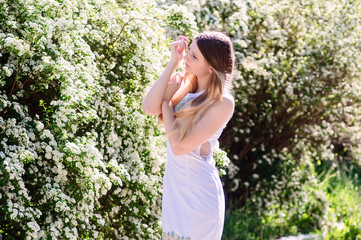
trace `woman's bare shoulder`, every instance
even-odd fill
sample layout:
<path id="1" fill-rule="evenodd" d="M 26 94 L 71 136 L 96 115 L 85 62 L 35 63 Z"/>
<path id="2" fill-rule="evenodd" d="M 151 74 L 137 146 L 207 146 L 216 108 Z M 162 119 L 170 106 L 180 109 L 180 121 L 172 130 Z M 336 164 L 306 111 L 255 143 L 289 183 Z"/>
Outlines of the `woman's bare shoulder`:
<path id="1" fill-rule="evenodd" d="M 217 108 L 228 108 L 233 110 L 235 105 L 235 101 L 233 95 L 229 92 L 227 91 L 222 94 L 222 99 L 217 101 L 218 103 L 216 104 Z"/>
<path id="2" fill-rule="evenodd" d="M 227 119 L 231 116 L 233 115 L 235 104 L 234 97 L 229 93 L 223 93 L 222 98 L 221 100 L 217 100 L 217 102 L 211 107 L 210 111 L 214 113 L 213 114 L 217 115 L 222 118 L 223 117 Z"/>
<path id="3" fill-rule="evenodd" d="M 233 96 L 229 91 L 225 91 L 222 96 L 223 100 L 224 101 L 232 103 L 234 106 L 235 101 Z"/>

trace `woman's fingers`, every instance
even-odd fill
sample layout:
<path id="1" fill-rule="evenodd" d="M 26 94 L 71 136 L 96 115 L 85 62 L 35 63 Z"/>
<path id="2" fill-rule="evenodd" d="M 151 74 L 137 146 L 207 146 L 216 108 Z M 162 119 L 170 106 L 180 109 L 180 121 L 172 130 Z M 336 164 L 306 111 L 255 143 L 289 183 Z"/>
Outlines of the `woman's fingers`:
<path id="1" fill-rule="evenodd" d="M 181 52 L 186 50 L 187 48 L 187 42 L 189 42 L 189 40 L 185 37 L 179 37 L 178 39 L 170 44 L 171 46 L 175 46 L 178 51 Z"/>
<path id="2" fill-rule="evenodd" d="M 182 74 L 178 72 L 174 74 L 173 74 L 170 79 L 169 83 L 178 83 L 180 84 L 182 82 L 183 78 Z"/>
<path id="3" fill-rule="evenodd" d="M 186 45 L 189 43 L 189 39 L 187 37 L 183 36 L 179 36 L 180 39 L 182 40 L 184 41 L 182 41 L 184 45 L 184 49 L 186 50 L 188 46 Z"/>
<path id="4" fill-rule="evenodd" d="M 170 99 L 177 91 L 179 88 L 181 84 L 180 74 L 178 73 L 177 73 L 173 75 L 172 76 L 168 82 L 168 85 L 165 93 L 165 97 L 166 99 Z"/>
<path id="5" fill-rule="evenodd" d="M 183 40 L 186 42 L 189 42 L 189 39 L 186 37 L 181 35 L 176 39 L 178 40 L 182 39 Z"/>
<path id="6" fill-rule="evenodd" d="M 177 49 L 177 50 L 181 51 L 180 50 L 186 49 L 186 44 L 183 40 L 179 40 L 174 42 L 172 42 L 174 43 L 170 45 L 175 45 Z"/>
<path id="7" fill-rule="evenodd" d="M 176 74 L 176 79 L 178 83 L 181 83 L 182 79 L 183 81 L 183 77 L 178 71 Z"/>
<path id="8" fill-rule="evenodd" d="M 189 39 L 188 38 L 184 36 L 180 36 L 179 38 L 181 39 L 183 44 L 184 44 L 184 48 L 186 51 L 187 47 L 188 42 L 189 44 Z"/>
<path id="9" fill-rule="evenodd" d="M 179 52 L 181 48 L 180 49 L 180 45 L 182 45 L 182 43 L 179 39 L 179 41 L 175 41 L 170 44 L 171 46 L 172 47 L 173 47 Z"/>
<path id="10" fill-rule="evenodd" d="M 188 38 L 187 38 L 183 36 L 179 36 L 176 41 L 170 43 L 171 51 L 171 58 L 177 61 L 178 62 L 182 60 L 184 55 L 187 50 L 188 46 L 187 47 L 187 42 L 189 42 Z"/>

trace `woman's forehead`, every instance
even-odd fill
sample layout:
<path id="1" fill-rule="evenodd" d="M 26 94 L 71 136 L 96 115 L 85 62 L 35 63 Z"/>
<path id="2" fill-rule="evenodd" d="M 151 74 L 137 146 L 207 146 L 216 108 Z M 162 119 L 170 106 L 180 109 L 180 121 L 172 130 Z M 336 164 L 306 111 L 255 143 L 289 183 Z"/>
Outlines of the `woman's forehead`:
<path id="1" fill-rule="evenodd" d="M 190 44 L 190 48 L 194 53 L 199 54 L 200 54 L 200 51 L 196 43 L 196 41 L 194 41 Z"/>

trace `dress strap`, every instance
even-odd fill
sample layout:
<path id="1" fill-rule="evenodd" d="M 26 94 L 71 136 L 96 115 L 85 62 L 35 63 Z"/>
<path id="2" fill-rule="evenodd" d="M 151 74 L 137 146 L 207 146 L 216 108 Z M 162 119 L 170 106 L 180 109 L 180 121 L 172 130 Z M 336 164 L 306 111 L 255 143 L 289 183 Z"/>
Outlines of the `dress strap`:
<path id="1" fill-rule="evenodd" d="M 188 102 L 193 100 L 202 94 L 205 91 L 200 91 L 202 92 L 194 93 L 187 93 L 181 101 L 174 107 L 174 111 L 177 112 Z"/>

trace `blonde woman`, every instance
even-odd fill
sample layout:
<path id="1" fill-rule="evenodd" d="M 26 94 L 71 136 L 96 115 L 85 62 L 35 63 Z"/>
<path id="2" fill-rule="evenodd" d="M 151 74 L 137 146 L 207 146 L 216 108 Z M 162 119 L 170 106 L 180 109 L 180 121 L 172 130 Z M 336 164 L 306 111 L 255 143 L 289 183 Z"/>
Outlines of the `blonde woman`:
<path id="1" fill-rule="evenodd" d="M 159 116 L 165 127 L 167 138 L 167 161 L 163 184 L 162 217 L 163 239 L 220 240 L 222 235 L 224 219 L 225 205 L 223 190 L 219 175 L 212 154 L 212 150 L 223 129 L 233 114 L 234 108 L 234 100 L 229 91 L 230 89 L 234 64 L 234 56 L 232 44 L 229 38 L 220 32 L 205 32 L 198 35 L 192 42 L 188 51 L 187 47 L 189 40 L 181 35 L 175 42 L 171 43 L 171 59 L 162 74 L 149 91 L 143 102 L 143 111 L 147 114 Z M 185 62 L 185 71 L 183 75 L 174 72 L 182 58 Z"/>

